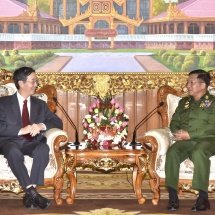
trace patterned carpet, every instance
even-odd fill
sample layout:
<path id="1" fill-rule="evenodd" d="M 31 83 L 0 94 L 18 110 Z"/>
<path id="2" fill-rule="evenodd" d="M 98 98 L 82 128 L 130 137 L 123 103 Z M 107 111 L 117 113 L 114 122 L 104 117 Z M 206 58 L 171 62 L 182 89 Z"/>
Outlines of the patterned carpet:
<path id="1" fill-rule="evenodd" d="M 76 195 L 75 199 L 136 199 L 136 196 L 133 191 L 132 182 L 132 172 L 120 172 L 109 174 L 105 174 L 97 173 L 90 171 L 82 171 L 77 173 L 77 182 Z M 147 199 L 152 199 L 153 195 L 150 189 L 148 180 L 147 178 L 143 180 L 142 186 L 142 190 L 143 196 Z M 17 195 L 12 193 L 2 192 L 0 195 L 0 199 L 20 199 L 23 197 L 23 193 Z M 53 187 L 44 189 L 40 189 L 41 193 L 48 198 L 53 199 Z M 188 192 L 184 192 L 180 195 L 180 199 L 196 199 L 196 196 L 193 194 Z M 64 189 L 61 196 L 64 200 L 68 195 L 66 191 L 66 187 L 69 182 L 67 178 L 65 179 Z M 164 188 L 161 188 L 161 199 L 168 199 L 168 194 Z M 210 199 L 215 199 L 215 193 L 210 193 L 209 195 Z"/>
<path id="2" fill-rule="evenodd" d="M 104 174 L 89 172 L 78 172 L 77 177 L 77 182 L 76 197 L 73 205 L 68 205 L 65 200 L 61 206 L 56 205 L 54 201 L 52 200 L 52 206 L 47 210 L 26 211 L 22 204 L 22 194 L 17 195 L 5 192 L 0 193 L 1 214 L 8 214 L 12 215 L 16 214 L 25 215 L 33 214 L 50 215 L 69 215 L 67 214 L 76 215 L 140 215 L 145 214 L 149 215 L 178 214 L 191 214 L 190 208 L 194 205 L 196 197 L 194 194 L 189 193 L 185 193 L 179 196 L 180 200 L 180 210 L 172 212 L 165 209 L 168 203 L 168 195 L 165 189 L 161 189 L 161 199 L 158 206 L 154 206 L 151 201 L 153 196 L 150 190 L 148 180 L 144 180 L 142 188 L 143 196 L 147 199 L 144 205 L 139 205 L 138 203 L 132 187 L 132 176 L 131 172 L 119 172 L 111 174 Z M 53 199 L 53 190 L 51 187 L 47 189 L 40 189 L 40 193 L 48 198 Z M 65 199 L 68 195 L 66 191 L 68 180 L 65 179 L 64 189 L 62 193 L 62 198 Z M 210 193 L 211 208 L 215 203 L 215 195 Z M 203 213 L 211 215 L 215 213 L 212 207 L 211 209 Z"/>

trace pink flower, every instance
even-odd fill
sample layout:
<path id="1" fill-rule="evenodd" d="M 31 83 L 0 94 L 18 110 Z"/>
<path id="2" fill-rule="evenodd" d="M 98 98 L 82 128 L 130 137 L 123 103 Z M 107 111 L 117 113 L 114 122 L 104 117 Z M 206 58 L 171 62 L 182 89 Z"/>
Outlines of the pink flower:
<path id="1" fill-rule="evenodd" d="M 92 113 L 93 111 L 92 107 L 89 107 L 89 112 Z"/>
<path id="2" fill-rule="evenodd" d="M 115 117 L 111 117 L 110 121 L 113 122 L 115 121 Z"/>
<path id="3" fill-rule="evenodd" d="M 103 146 L 107 146 L 109 144 L 108 141 L 105 140 L 103 143 Z"/>
<path id="4" fill-rule="evenodd" d="M 124 108 L 120 106 L 119 109 L 120 113 L 123 113 L 124 112 Z"/>
<path id="5" fill-rule="evenodd" d="M 88 126 L 88 125 L 85 121 L 84 124 L 83 124 L 86 129 Z"/>
<path id="6" fill-rule="evenodd" d="M 100 123 L 98 122 L 100 121 L 98 117 L 96 117 L 95 120 L 96 123 Z"/>
<path id="7" fill-rule="evenodd" d="M 127 126 L 127 122 L 124 121 L 122 124 L 123 127 L 126 127 Z"/>
<path id="8" fill-rule="evenodd" d="M 93 103 L 92 106 L 94 109 L 96 107 L 96 103 Z"/>
<path id="9" fill-rule="evenodd" d="M 115 108 L 119 108 L 119 103 L 115 103 Z"/>
<path id="10" fill-rule="evenodd" d="M 113 105 L 115 104 L 115 100 L 113 99 L 109 102 Z"/>

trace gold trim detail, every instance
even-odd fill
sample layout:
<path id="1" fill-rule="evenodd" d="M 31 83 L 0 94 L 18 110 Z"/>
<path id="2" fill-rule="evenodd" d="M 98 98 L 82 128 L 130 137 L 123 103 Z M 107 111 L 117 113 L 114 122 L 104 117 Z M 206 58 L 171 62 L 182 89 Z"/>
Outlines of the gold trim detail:
<path id="1" fill-rule="evenodd" d="M 40 81 L 40 87 L 41 87 L 47 84 L 54 85 L 57 90 L 69 91 L 73 91 L 78 92 L 89 95 L 104 95 L 107 91 L 114 95 L 125 92 L 138 91 L 142 90 L 157 89 L 163 85 L 168 85 L 173 87 L 176 89 L 184 89 L 187 77 L 187 73 L 36 73 Z"/>
<path id="2" fill-rule="evenodd" d="M 90 6 L 87 11 L 84 13 L 73 18 L 68 19 L 70 20 L 62 19 L 59 18 L 59 20 L 62 24 L 64 26 L 68 26 L 76 23 L 89 17 L 92 15 L 92 11 L 90 10 Z"/>
<path id="3" fill-rule="evenodd" d="M 6 81 L 8 81 L 12 79 L 13 77 L 13 72 L 8 71 L 4 69 L 1 69 L 0 67 L 0 84 L 2 84 Z"/>
<path id="4" fill-rule="evenodd" d="M 112 0 L 120 6 L 122 6 L 123 3 L 124 5 L 125 1 L 126 0 Z"/>
<path id="5" fill-rule="evenodd" d="M 141 171 L 145 173 L 145 174 L 148 173 L 148 170 L 151 164 L 151 160 L 148 154 L 144 154 L 138 157 L 139 163 L 141 167 Z"/>
<path id="6" fill-rule="evenodd" d="M 126 168 L 128 169 L 132 169 L 134 165 L 135 164 L 130 164 L 116 159 L 106 158 L 103 158 L 99 159 L 90 159 L 87 161 L 76 165 L 79 167 L 82 167 L 84 169 L 89 169 L 87 168 L 94 170 L 92 171 L 96 171 L 106 173 L 110 173 L 115 171 L 119 171 Z"/>
<path id="7" fill-rule="evenodd" d="M 89 2 L 91 0 L 78 0 L 82 6 L 83 6 Z"/>
<path id="8" fill-rule="evenodd" d="M 22 192 L 22 187 L 20 186 L 18 181 L 16 180 L 17 181 L 7 182 L 6 182 L 2 184 L 0 184 L 0 190 L 3 191 L 7 191 L 12 192 L 16 194 L 20 194 L 18 193 Z"/>
<path id="9" fill-rule="evenodd" d="M 105 95 L 107 91 L 113 95 L 126 92 L 131 92 L 135 91 L 157 89 L 161 86 L 166 85 L 170 86 L 177 90 L 182 90 L 185 92 L 186 87 L 185 86 L 188 74 L 180 72 L 178 73 L 151 73 L 147 72 L 139 73 L 54 73 L 49 72 L 45 73 L 37 73 L 40 83 L 39 88 L 40 88 L 47 84 L 52 85 L 58 90 L 67 91 L 72 91 L 81 93 L 92 96 L 93 95 Z M 13 76 L 13 73 L 3 69 L 0 69 L 0 84 L 4 83 L 11 80 Z M 211 86 L 215 86 L 215 71 L 210 71 L 211 76 L 212 80 L 211 82 Z"/>
<path id="10" fill-rule="evenodd" d="M 186 14 L 182 11 L 175 5 L 170 4 L 168 9 L 167 12 L 167 17 L 172 20 L 177 19 L 182 19 L 187 18 Z"/>

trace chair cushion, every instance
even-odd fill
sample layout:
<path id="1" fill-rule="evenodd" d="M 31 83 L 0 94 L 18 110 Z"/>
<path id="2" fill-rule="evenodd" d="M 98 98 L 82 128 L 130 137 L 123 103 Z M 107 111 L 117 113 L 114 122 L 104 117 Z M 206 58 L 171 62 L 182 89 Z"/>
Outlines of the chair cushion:
<path id="1" fill-rule="evenodd" d="M 167 107 L 168 107 L 167 111 L 168 117 L 168 124 L 169 126 L 172 118 L 173 113 L 174 115 L 175 109 L 176 109 L 181 98 L 181 97 L 176 96 L 172 94 L 168 94 L 167 99 Z"/>
<path id="2" fill-rule="evenodd" d="M 8 83 L 4 85 L 0 85 L 0 97 L 1 97 L 14 94 L 17 90 L 17 89 L 14 83 Z M 46 94 L 42 93 L 40 94 L 36 94 L 32 95 L 35 96 L 35 97 L 44 101 L 47 103 L 48 100 L 48 96 Z"/>
<path id="3" fill-rule="evenodd" d="M 9 91 L 7 87 L 2 85 L 0 85 L 0 97 L 3 97 L 9 95 Z"/>

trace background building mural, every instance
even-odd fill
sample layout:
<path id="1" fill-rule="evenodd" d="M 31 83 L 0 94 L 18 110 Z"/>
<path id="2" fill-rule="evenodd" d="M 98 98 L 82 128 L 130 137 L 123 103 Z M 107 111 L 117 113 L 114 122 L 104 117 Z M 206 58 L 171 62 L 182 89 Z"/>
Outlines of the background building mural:
<path id="1" fill-rule="evenodd" d="M 215 1 L 211 0 L 1 0 L 2 4 L 0 8 L 0 48 L 1 52 L 0 61 L 0 67 L 12 70 L 16 67 L 24 65 L 34 66 L 37 71 L 70 72 L 84 72 L 88 71 L 105 72 L 132 72 L 132 67 L 134 72 L 170 72 L 189 71 L 194 68 L 204 68 L 210 71 L 215 65 L 214 53 L 215 17 Z M 51 62 L 59 62 L 59 66 L 50 67 Z M 97 65 L 98 60 L 101 60 L 101 64 Z M 157 67 L 151 66 L 156 63 Z M 117 62 L 120 62 L 121 68 Z M 85 65 L 81 64 L 83 61 Z"/>

